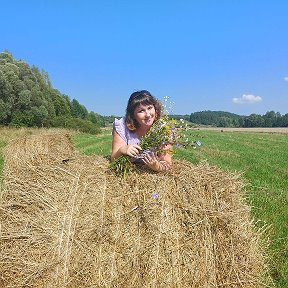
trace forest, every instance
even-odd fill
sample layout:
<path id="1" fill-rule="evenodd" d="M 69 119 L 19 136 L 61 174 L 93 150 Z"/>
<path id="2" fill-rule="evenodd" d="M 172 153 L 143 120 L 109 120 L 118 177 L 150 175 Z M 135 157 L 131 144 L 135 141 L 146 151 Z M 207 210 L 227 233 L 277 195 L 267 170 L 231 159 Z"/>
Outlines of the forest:
<path id="1" fill-rule="evenodd" d="M 205 125 L 209 125 L 219 127 L 264 127 L 288 127 L 288 113 L 282 116 L 279 112 L 269 111 L 262 115 L 256 114 L 252 114 L 248 116 L 242 116 L 235 114 L 227 112 L 219 111 L 203 111 L 199 112 L 191 113 L 191 114 L 188 120 L 193 123 L 198 124 Z"/>
<path id="2" fill-rule="evenodd" d="M 0 125 L 18 127 L 61 127 L 75 129 L 83 132 L 98 133 L 101 127 L 105 125 L 105 121 L 104 117 L 92 111 L 89 113 L 85 106 L 80 104 L 76 99 L 71 99 L 53 87 L 47 72 L 43 70 L 40 71 L 36 66 L 30 66 L 24 61 L 14 59 L 11 53 L 5 51 L 0 54 Z"/>
<path id="3" fill-rule="evenodd" d="M 75 98 L 71 100 L 69 96 L 63 94 L 53 87 L 47 72 L 38 68 L 33 65 L 31 66 L 22 60 L 15 60 L 9 51 L 0 52 L 0 125 L 18 127 L 60 127 L 74 129 L 84 132 L 93 133 L 99 133 L 101 127 L 113 122 L 115 116 L 104 116 L 92 111 L 88 111 L 86 107 L 80 103 Z M 229 112 L 217 111 L 202 111 L 195 112 L 190 115 L 169 115 L 177 119 L 183 119 L 197 125 L 206 125 L 220 127 L 288 127 L 288 113 L 282 116 L 279 112 L 269 111 L 265 115 L 252 114 L 249 116 L 241 116 Z"/>

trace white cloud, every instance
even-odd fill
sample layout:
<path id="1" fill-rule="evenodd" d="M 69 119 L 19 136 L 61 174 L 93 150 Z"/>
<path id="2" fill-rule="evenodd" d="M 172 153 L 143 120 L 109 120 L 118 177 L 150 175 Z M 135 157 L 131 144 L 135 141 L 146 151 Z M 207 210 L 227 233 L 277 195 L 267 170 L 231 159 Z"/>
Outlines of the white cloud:
<path id="1" fill-rule="evenodd" d="M 284 79 L 284 81 L 288 81 L 288 76 L 285 76 Z"/>
<path id="2" fill-rule="evenodd" d="M 240 97 L 231 99 L 233 100 L 231 101 L 236 104 L 250 104 L 257 103 L 262 101 L 262 98 L 260 96 L 256 96 L 251 94 L 244 94 Z"/>

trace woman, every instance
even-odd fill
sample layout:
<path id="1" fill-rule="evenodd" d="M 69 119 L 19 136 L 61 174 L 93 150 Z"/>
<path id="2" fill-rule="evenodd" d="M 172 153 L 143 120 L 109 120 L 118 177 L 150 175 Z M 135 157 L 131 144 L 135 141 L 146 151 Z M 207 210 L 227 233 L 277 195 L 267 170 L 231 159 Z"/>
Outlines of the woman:
<path id="1" fill-rule="evenodd" d="M 125 117 L 121 118 L 120 120 L 116 119 L 113 124 L 113 129 L 112 152 L 111 158 L 113 160 L 122 155 L 127 155 L 132 157 L 133 161 L 137 161 L 139 155 L 142 149 L 139 145 L 141 137 L 147 133 L 155 121 L 159 119 L 162 115 L 162 104 L 146 90 L 143 90 L 132 93 L 128 101 Z M 171 156 L 168 152 L 159 154 L 153 153 L 145 153 L 142 158 L 143 163 L 151 169 L 155 171 L 164 171 L 170 169 L 172 161 Z M 161 147 L 164 151 L 170 149 L 169 145 L 165 145 L 165 147 Z"/>

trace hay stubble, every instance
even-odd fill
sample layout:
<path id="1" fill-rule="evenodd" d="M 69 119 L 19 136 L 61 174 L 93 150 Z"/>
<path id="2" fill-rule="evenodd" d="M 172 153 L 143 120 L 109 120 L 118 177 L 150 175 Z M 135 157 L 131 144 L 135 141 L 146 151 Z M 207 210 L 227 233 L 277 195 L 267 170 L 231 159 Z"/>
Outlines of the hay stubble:
<path id="1" fill-rule="evenodd" d="M 260 242 L 260 235 L 255 231 L 250 215 L 250 210 L 243 198 L 243 185 L 238 175 L 229 174 L 205 163 L 196 166 L 184 161 L 175 161 L 172 171 L 161 173 L 150 172 L 140 167 L 125 179 L 118 178 L 108 168 L 108 160 L 98 156 L 80 156 L 72 147 L 69 135 L 49 134 L 19 138 L 9 144 L 6 150 L 4 173 L 4 186 L 1 202 L 1 243 L 0 287 L 9 287 L 188 287 L 263 287 L 262 273 L 265 269 Z"/>

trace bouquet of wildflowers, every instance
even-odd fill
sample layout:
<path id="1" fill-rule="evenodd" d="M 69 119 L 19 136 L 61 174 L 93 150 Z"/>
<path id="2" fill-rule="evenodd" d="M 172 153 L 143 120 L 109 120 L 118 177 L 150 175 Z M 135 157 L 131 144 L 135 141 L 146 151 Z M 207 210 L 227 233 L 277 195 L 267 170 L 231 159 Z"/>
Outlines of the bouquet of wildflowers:
<path id="1" fill-rule="evenodd" d="M 164 152 L 163 148 L 167 145 L 171 146 L 171 150 L 165 150 L 165 153 L 174 153 L 175 148 L 184 147 L 188 145 L 188 138 L 185 139 L 184 131 L 188 127 L 184 125 L 184 120 L 181 119 L 178 121 L 174 119 L 170 119 L 167 115 L 161 117 L 154 123 L 150 129 L 140 140 L 139 144 L 143 151 L 140 155 L 139 153 L 135 158 L 139 159 L 144 158 L 146 153 L 159 153 Z M 112 161 L 110 166 L 117 174 L 125 177 L 125 175 L 133 170 L 135 165 L 131 160 L 131 158 L 127 155 L 122 155 L 113 161 Z"/>
<path id="2" fill-rule="evenodd" d="M 163 152 L 163 148 L 167 145 L 171 145 L 172 149 L 168 152 L 173 154 L 173 146 L 180 143 L 181 139 L 180 130 L 175 119 L 171 119 L 167 116 L 163 116 L 154 123 L 150 129 L 147 134 L 146 134 L 141 138 L 140 145 L 144 152 L 142 153 L 147 153 L 152 152 L 159 153 Z M 167 150 L 164 151 L 167 153 Z"/>

